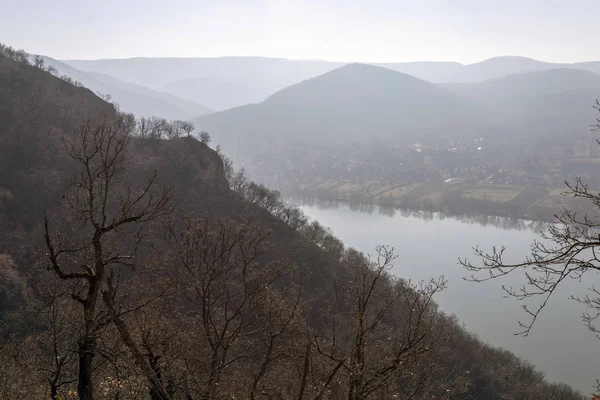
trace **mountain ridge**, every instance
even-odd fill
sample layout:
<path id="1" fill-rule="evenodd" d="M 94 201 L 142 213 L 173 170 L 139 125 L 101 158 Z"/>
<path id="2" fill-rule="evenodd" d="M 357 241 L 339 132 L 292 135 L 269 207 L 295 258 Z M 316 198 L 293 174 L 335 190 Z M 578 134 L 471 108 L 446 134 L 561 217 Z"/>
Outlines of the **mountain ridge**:
<path id="1" fill-rule="evenodd" d="M 169 93 L 156 91 L 147 87 L 125 82 L 106 74 L 90 71 L 82 71 L 85 73 L 97 79 L 118 87 L 121 86 L 134 92 L 161 100 L 165 100 L 188 113 L 190 115 L 197 115 L 197 113 L 206 114 L 213 112 L 214 110 L 208 108 L 198 103 L 178 97 Z"/>
<path id="2" fill-rule="evenodd" d="M 194 121 L 197 128 L 209 132 L 226 153 L 258 179 L 277 186 L 287 176 L 304 171 L 314 171 L 315 166 L 322 163 L 324 168 L 332 168 L 333 161 L 329 162 L 333 154 L 360 151 L 370 143 L 383 142 L 404 148 L 423 140 L 438 143 L 451 140 L 472 140 L 498 131 L 495 120 L 489 118 L 485 109 L 473 101 L 461 98 L 452 92 L 433 84 L 406 74 L 381 67 L 362 64 L 350 64 L 278 91 L 261 103 L 242 106 L 200 117 Z"/>
<path id="3" fill-rule="evenodd" d="M 165 91 L 182 98 L 197 102 L 218 111 L 243 105 L 262 101 L 275 92 L 291 85 L 319 75 L 344 65 L 348 63 L 317 60 L 296 60 L 283 58 L 231 56 L 227 57 L 158 57 L 154 58 L 142 57 L 126 59 L 64 60 L 65 63 L 79 69 L 103 73 L 125 82 L 137 84 L 157 90 Z M 600 72 L 600 61 L 592 61 L 580 63 L 549 63 L 519 56 L 499 56 L 469 64 L 465 64 L 449 61 L 417 61 L 394 63 L 366 63 L 402 72 L 433 83 L 472 82 L 502 77 L 521 72 L 561 67 L 588 70 L 596 73 Z"/>
<path id="4" fill-rule="evenodd" d="M 523 127 L 532 130 L 537 126 L 537 130 L 558 133 L 562 131 L 572 131 L 585 132 L 594 118 L 593 104 L 600 95 L 600 75 L 590 71 L 567 68 L 557 68 L 538 71 L 531 71 L 475 83 L 460 83 L 441 85 L 463 97 L 470 98 L 488 106 L 492 112 L 505 119 L 509 118 L 518 122 Z"/>
<path id="5" fill-rule="evenodd" d="M 416 130 L 430 133 L 443 131 L 444 127 L 463 124 L 470 108 L 476 105 L 462 99 L 450 91 L 410 75 L 382 67 L 356 63 L 346 65 L 321 75 L 290 86 L 275 93 L 262 102 L 207 115 L 196 120 L 199 127 L 214 133 L 253 132 L 279 139 L 288 138 L 320 140 L 326 137 L 333 143 L 364 139 L 365 135 L 380 136 L 398 136 L 401 132 L 408 137 L 417 138 Z M 432 108 L 438 110 L 436 121 L 426 111 Z M 442 119 L 446 123 L 437 123 L 437 119 Z"/>
<path id="6" fill-rule="evenodd" d="M 122 81 L 109 75 L 96 72 L 91 73 L 79 70 L 69 65 L 46 56 L 41 56 L 46 64 L 55 67 L 60 74 L 66 75 L 78 81 L 93 91 L 108 95 L 122 107 L 124 111 L 131 112 L 139 116 L 162 116 L 169 119 L 188 119 L 213 111 L 199 104 L 195 104 L 189 100 L 179 99 L 172 95 Z"/>

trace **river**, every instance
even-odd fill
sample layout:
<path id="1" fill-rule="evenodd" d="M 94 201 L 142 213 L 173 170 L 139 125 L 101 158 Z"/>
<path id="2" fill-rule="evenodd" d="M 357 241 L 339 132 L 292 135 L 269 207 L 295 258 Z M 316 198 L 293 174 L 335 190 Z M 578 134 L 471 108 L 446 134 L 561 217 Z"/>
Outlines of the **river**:
<path id="1" fill-rule="evenodd" d="M 598 274 L 589 273 L 584 283 L 572 281 L 555 293 L 528 337 L 513 335 L 520 330 L 517 322 L 527 318 L 521 307 L 523 303 L 516 300 L 503 298 L 502 285 L 518 287 L 524 282 L 523 277 L 516 275 L 481 283 L 464 281 L 469 274 L 458 262 L 458 258 L 468 257 L 475 262 L 472 249 L 475 245 L 491 250 L 493 246 L 507 246 L 506 261 L 518 262 L 528 254 L 531 242 L 538 237 L 543 225 L 520 220 L 510 220 L 494 217 L 449 217 L 436 213 L 410 212 L 372 206 L 361 206 L 331 203 L 302 202 L 297 204 L 306 215 L 327 227 L 347 245 L 367 253 L 373 253 L 377 244 L 393 245 L 398 257 L 392 272 L 396 275 L 414 281 L 444 275 L 448 280 L 448 288 L 436 298 L 443 312 L 456 315 L 468 330 L 477 334 L 482 340 L 511 351 L 530 362 L 545 373 L 548 380 L 570 384 L 587 394 L 592 392 L 594 383 L 600 376 L 600 342 L 584 325 L 580 318 L 586 307 L 568 298 L 571 294 L 582 295 L 594 283 L 599 284 Z"/>

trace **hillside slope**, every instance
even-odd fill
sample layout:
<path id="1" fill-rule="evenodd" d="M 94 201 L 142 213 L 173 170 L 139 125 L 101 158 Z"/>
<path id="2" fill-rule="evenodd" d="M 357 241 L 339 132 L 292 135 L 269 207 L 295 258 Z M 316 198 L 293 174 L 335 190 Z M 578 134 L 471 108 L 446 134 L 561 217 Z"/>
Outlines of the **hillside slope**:
<path id="1" fill-rule="evenodd" d="M 164 101 L 184 111 L 189 118 L 213 112 L 213 110 L 206 107 L 193 101 L 178 97 L 164 91 L 157 91 L 144 86 L 124 82 L 108 75 L 96 72 L 89 71 L 85 71 L 85 74 L 105 83 L 117 88 Z"/>
<path id="2" fill-rule="evenodd" d="M 104 95 L 110 95 L 113 101 L 117 103 L 123 111 L 133 113 L 137 116 L 151 117 L 158 116 L 169 119 L 190 119 L 210 112 L 211 110 L 201 105 L 188 100 L 184 100 L 170 94 L 154 90 L 138 85 L 122 82 L 115 78 L 102 74 L 84 72 L 52 58 L 44 57 L 45 63 L 56 68 L 61 75 L 66 75 L 82 84 L 94 92 L 98 92 Z"/>
<path id="3" fill-rule="evenodd" d="M 443 85 L 448 89 L 463 97 L 470 98 L 486 105 L 491 112 L 506 120 L 526 131 L 524 134 L 537 134 L 575 132 L 585 133 L 596 116 L 592 106 L 600 94 L 600 76 L 588 71 L 562 68 L 516 74 L 502 78 L 473 83 L 459 83 Z"/>
<path id="4" fill-rule="evenodd" d="M 70 138 L 79 126 L 99 117 L 115 121 L 119 118 L 113 107 L 95 96 L 87 89 L 75 87 L 35 67 L 0 57 L 0 163 L 0 226 L 2 234 L 0 238 L 0 299 L 11 298 L 2 292 L 8 280 L 19 274 L 29 277 L 32 284 L 40 277 L 41 265 L 33 262 L 43 236 L 42 224 L 44 211 L 54 212 L 63 198 L 74 174 L 74 165 L 64 154 L 62 137 Z M 250 221 L 269 234 L 275 257 L 283 257 L 302 271 L 308 272 L 306 283 L 308 313 L 299 321 L 298 334 L 291 342 L 301 342 L 309 329 L 317 330 L 327 317 L 339 285 L 350 285 L 347 267 L 340 262 L 361 258 L 350 250 L 343 258 L 333 256 L 344 252 L 341 244 L 323 229 L 305 221 L 294 227 L 270 210 L 278 205 L 279 199 L 262 204 L 239 192 L 232 191 L 227 180 L 221 156 L 207 146 L 192 138 L 165 141 L 133 138 L 125 156 L 129 179 L 139 181 L 155 168 L 161 171 L 160 182 L 177 185 L 178 211 L 204 216 L 216 221 L 218 217 L 227 217 L 242 225 Z M 517 398 L 531 400 L 544 399 L 581 400 L 582 396 L 563 385 L 550 384 L 530 365 L 510 353 L 489 347 L 465 332 L 455 320 L 440 313 L 434 307 L 423 318 L 440 323 L 431 327 L 433 331 L 443 327 L 439 351 L 421 363 L 411 363 L 410 370 L 427 378 L 425 386 L 401 375 L 391 381 L 399 391 L 413 384 L 428 398 L 439 391 L 445 396 L 456 393 L 455 398 L 464 400 Z M 152 340 L 165 329 L 180 328 L 192 344 L 202 332 L 187 323 L 188 313 L 160 314 L 162 308 L 155 308 L 148 332 L 139 338 Z M 15 389 L 8 367 L 15 359 L 0 346 L 0 356 L 8 357 L 0 361 L 0 389 Z M 144 348 L 151 349 L 147 358 L 155 362 L 154 349 L 170 355 L 169 350 L 186 344 L 167 336 L 155 347 L 144 341 Z M 280 389 L 300 380 L 288 367 L 272 377 Z M 390 336 L 410 325 L 398 326 L 400 320 L 392 319 L 376 347 L 389 340 Z M 338 321 L 352 329 L 354 318 L 342 309 Z M 79 327 L 74 320 L 67 320 L 67 335 L 76 335 Z M 19 365 L 16 377 L 20 377 L 39 365 Z M 381 290 L 405 283 L 386 277 Z M 234 376 L 221 390 L 225 391 L 243 376 Z M 256 194 L 268 198 L 268 190 L 255 186 Z M 34 382 L 27 381 L 26 391 L 38 393 Z M 414 313 L 399 306 L 396 316 Z M 26 342 L 37 339 L 44 331 L 40 328 Z M 5 262 L 7 254 L 15 260 L 16 268 Z M 129 352 L 121 350 L 122 362 L 126 363 Z M 131 373 L 137 366 L 129 364 L 124 372 Z M 128 376 L 119 376 L 119 384 L 126 383 Z M 50 366 L 58 359 L 50 352 Z M 336 391 L 332 390 L 330 399 L 338 399 Z M 291 357 L 291 363 L 303 359 Z M 72 345 L 77 348 L 76 341 L 67 341 Z M 25 325 L 24 334 L 32 327 Z M 415 292 L 404 290 L 405 296 Z M 66 300 L 76 303 L 69 295 Z M 188 352 L 197 350 L 190 345 Z M 19 315 L 19 308 L 11 311 Z M 41 359 L 49 355 L 40 353 Z M 49 381 L 41 379 L 43 386 Z M 368 399 L 380 398 L 376 394 Z"/>
<path id="5" fill-rule="evenodd" d="M 11 60 L 0 58 L 0 190 L 3 194 L 3 206 L 0 210 L 0 220 L 4 228 L 0 234 L 0 252 L 10 249 L 11 245 L 5 245 L 12 230 L 6 228 L 6 224 L 15 228 L 23 228 L 27 230 L 39 223 L 44 207 L 57 201 L 67 182 L 64 177 L 66 158 L 62 151 L 61 136 L 71 134 L 80 125 L 91 119 L 96 119 L 104 115 L 114 115 L 115 111 L 113 106 L 103 101 L 88 89 L 74 86 L 60 79 L 33 67 L 16 63 Z"/>
<path id="6" fill-rule="evenodd" d="M 66 155 L 61 141 L 63 136 L 72 136 L 81 124 L 101 118 L 117 119 L 114 107 L 99 98 L 88 89 L 76 87 L 34 67 L 0 59 L 0 160 L 0 222 L 2 229 L 0 235 L 0 254 L 9 254 L 19 261 L 24 261 L 32 243 L 37 242 L 44 211 L 56 208 L 71 179 L 73 165 Z M 245 202 L 236 194 L 230 191 L 219 156 L 205 145 L 192 138 L 169 141 L 158 141 L 137 139 L 132 141 L 129 161 L 137 176 L 156 168 L 162 171 L 162 181 L 177 184 L 179 199 L 190 213 L 209 213 L 224 216 L 246 215 L 261 221 L 265 229 L 277 232 L 281 254 L 297 254 L 299 258 L 310 259 L 310 264 L 326 266 L 329 262 L 313 247 L 312 251 L 305 248 L 297 234 L 277 221 L 266 212 Z M 23 236 L 35 235 L 24 241 Z"/>
<path id="7" fill-rule="evenodd" d="M 512 74 L 503 78 L 491 79 L 474 83 L 450 83 L 441 85 L 459 94 L 484 102 L 493 102 L 500 98 L 510 98 L 514 100 L 525 97 L 535 97 L 559 94 L 565 92 L 591 90 L 597 90 L 600 86 L 600 76 L 592 72 L 574 69 L 558 69 Z"/>

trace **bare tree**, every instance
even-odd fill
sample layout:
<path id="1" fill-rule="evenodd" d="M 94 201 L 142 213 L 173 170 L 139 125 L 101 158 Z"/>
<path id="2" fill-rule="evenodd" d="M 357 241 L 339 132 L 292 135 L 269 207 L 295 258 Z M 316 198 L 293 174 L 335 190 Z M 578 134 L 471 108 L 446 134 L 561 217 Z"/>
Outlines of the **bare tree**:
<path id="1" fill-rule="evenodd" d="M 152 130 L 152 122 L 150 118 L 142 117 L 140 117 L 137 122 L 137 133 L 140 138 L 145 139 L 149 138 Z"/>
<path id="2" fill-rule="evenodd" d="M 170 400 L 171 396 L 164 383 L 161 376 L 160 371 L 156 366 L 152 351 L 149 355 L 149 359 L 146 358 L 141 348 L 136 342 L 131 329 L 127 324 L 123 316 L 133 310 L 124 311 L 118 308 L 116 300 L 117 298 L 117 287 L 114 281 L 114 275 L 109 275 L 107 282 L 107 289 L 102 292 L 103 299 L 111 319 L 123 343 L 131 353 L 134 362 L 148 382 L 150 386 L 150 393 L 152 400 Z"/>
<path id="3" fill-rule="evenodd" d="M 76 132 L 73 139 L 64 138 L 66 152 L 80 167 L 73 184 L 73 190 L 66 198 L 67 218 L 73 221 L 78 227 L 77 231 L 67 234 L 54 232 L 48 217 L 44 219 L 45 240 L 47 251 L 48 267 L 60 280 L 71 282 L 71 297 L 80 304 L 82 329 L 78 344 L 78 395 L 81 400 L 92 400 L 94 396 L 92 373 L 98 338 L 101 328 L 111 321 L 111 317 L 102 308 L 101 292 L 112 286 L 116 289 L 121 268 L 131 267 L 136 246 L 145 238 L 139 225 L 171 213 L 173 192 L 170 187 L 158 188 L 158 172 L 154 171 L 145 183 L 139 187 L 126 181 L 126 151 L 129 139 L 120 123 L 114 123 L 104 118 L 98 124 L 86 123 Z M 138 225 L 138 230 L 131 244 L 131 235 L 123 235 L 129 227 Z"/>
<path id="4" fill-rule="evenodd" d="M 57 69 L 54 66 L 50 65 L 46 67 L 46 71 L 51 74 L 55 76 L 57 76 L 59 73 Z"/>
<path id="5" fill-rule="evenodd" d="M 349 282 L 344 285 L 337 284 L 333 291 L 335 297 L 326 330 L 322 332 L 315 331 L 311 336 L 313 346 L 321 358 L 327 360 L 320 368 L 320 383 L 315 399 L 324 399 L 330 391 L 344 391 L 348 400 L 367 399 L 374 395 L 378 398 L 398 395 L 397 385 L 417 370 L 417 366 L 424 360 L 423 355 L 433 349 L 440 337 L 433 328 L 437 322 L 437 309 L 432 297 L 445 287 L 446 282 L 443 278 L 414 286 L 392 278 L 388 273 L 395 259 L 392 247 L 379 246 L 375 261 L 365 260 L 361 254 L 352 250 L 348 251 L 345 262 L 350 270 Z M 415 393 L 422 387 L 418 384 L 406 384 L 403 391 Z M 348 313 L 353 317 L 349 320 L 344 316 Z M 331 387 L 335 381 L 335 389 Z"/>
<path id="6" fill-rule="evenodd" d="M 209 133 L 204 131 L 201 131 L 199 135 L 200 141 L 202 143 L 207 145 L 211 142 L 211 138 Z"/>
<path id="7" fill-rule="evenodd" d="M 44 58 L 38 55 L 36 55 L 34 59 L 34 66 L 41 69 L 44 69 L 45 61 L 44 63 Z"/>
<path id="8" fill-rule="evenodd" d="M 0 44 L 0 57 L 5 57 L 13 60 L 19 63 L 28 65 L 30 64 L 29 59 L 30 55 L 23 50 L 17 50 L 13 47 Z"/>
<path id="9" fill-rule="evenodd" d="M 477 247 L 473 250 L 482 263 L 475 264 L 466 259 L 458 259 L 467 270 L 475 273 L 469 279 L 476 282 L 480 282 L 503 277 L 509 274 L 522 271 L 525 279 L 523 286 L 518 289 L 502 286 L 508 296 L 523 300 L 535 297 L 541 297 L 542 301 L 532 308 L 526 304 L 523 308 L 528 316 L 528 321 L 518 323 L 523 330 L 518 333 L 527 336 L 530 332 L 540 312 L 544 309 L 555 290 L 566 280 L 571 279 L 582 280 L 587 273 L 600 270 L 600 261 L 597 256 L 600 244 L 598 233 L 600 226 L 600 220 L 597 216 L 581 215 L 566 209 L 560 214 L 555 216 L 556 221 L 543 232 L 541 239 L 533 242 L 530 247 L 531 253 L 524 261 L 517 263 L 506 262 L 504 258 L 506 247 L 494 248 L 489 252 Z M 595 311 L 583 315 L 583 317 L 590 330 L 596 333 L 600 333 L 594 322 L 600 314 L 600 292 L 593 287 L 591 295 L 576 299 Z M 568 194 L 588 200 L 600 208 L 600 195 L 593 192 L 578 178 L 574 184 L 568 184 Z"/>
<path id="10" fill-rule="evenodd" d="M 120 112 L 118 115 L 124 132 L 128 135 L 134 136 L 139 135 L 137 132 L 137 121 L 135 115 L 131 113 Z"/>
<path id="11" fill-rule="evenodd" d="M 151 117 L 150 122 L 151 120 L 151 132 L 150 137 L 153 139 L 162 139 L 166 137 L 170 129 L 169 123 L 166 119 L 162 118 L 155 117 Z"/>
<path id="12" fill-rule="evenodd" d="M 186 124 L 186 122 L 182 120 L 175 120 L 170 123 L 171 128 L 168 135 L 169 139 L 174 139 L 179 138 L 186 132 L 184 128 Z"/>
<path id="13" fill-rule="evenodd" d="M 102 92 L 98 91 L 96 91 L 95 94 L 100 98 L 105 101 L 109 103 L 112 102 L 112 96 L 109 94 L 103 94 Z M 71 83 L 71 78 L 66 75 L 62 75 L 64 76 L 59 77 L 63 80 L 68 83 Z"/>
<path id="14" fill-rule="evenodd" d="M 182 125 L 181 127 L 182 129 L 185 133 L 187 137 L 191 137 L 191 133 L 194 131 L 195 127 L 195 126 L 192 122 L 188 121 L 182 121 Z"/>
<path id="15" fill-rule="evenodd" d="M 233 174 L 229 180 L 229 184 L 231 189 L 235 192 L 245 197 L 246 197 L 248 189 L 249 181 L 245 171 L 242 167 L 237 173 Z"/>
<path id="16" fill-rule="evenodd" d="M 523 330 L 518 333 L 527 336 L 530 332 L 538 316 L 546 306 L 550 298 L 558 287 L 569 278 L 582 281 L 586 274 L 600 270 L 600 260 L 597 256 L 600 244 L 598 232 L 600 228 L 600 218 L 597 213 L 582 215 L 565 208 L 555 216 L 555 222 L 542 232 L 541 239 L 533 242 L 530 247 L 530 254 L 524 261 L 517 263 L 505 262 L 504 255 L 506 250 L 504 246 L 487 251 L 478 247 L 474 248 L 475 255 L 480 259 L 481 263 L 473 263 L 466 259 L 459 259 L 459 263 L 472 273 L 469 280 L 476 282 L 491 280 L 522 271 L 525 278 L 523 286 L 517 289 L 502 286 L 508 296 L 522 300 L 538 297 L 542 300 L 535 306 L 523 305 L 529 320 L 518 323 Z M 600 316 L 600 291 L 592 287 L 591 294 L 575 299 L 585 305 L 592 311 L 584 313 L 583 318 L 589 329 L 597 335 L 600 331 L 593 322 Z M 592 204 L 596 210 L 600 209 L 600 194 L 593 191 L 578 177 L 574 183 L 565 182 L 567 189 L 564 195 L 586 200 Z M 600 118 L 591 127 L 593 131 L 600 129 Z M 600 102 L 597 100 L 593 107 L 600 112 Z"/>
<path id="17" fill-rule="evenodd" d="M 12 343 L 0 343 L 0 356 L 3 366 L 0 370 L 0 394 L 11 395 L 16 398 L 41 397 L 49 397 L 53 400 L 59 399 L 59 393 L 64 393 L 72 388 L 77 379 L 77 340 L 78 324 L 73 320 L 76 305 L 69 299 L 64 296 L 56 296 L 44 301 L 33 301 L 26 306 L 21 308 L 20 317 L 29 320 L 29 326 L 33 325 L 36 332 L 22 339 L 19 334 L 7 335 L 6 340 L 13 336 Z M 4 374 L 6 381 L 1 383 Z M 10 381 L 14 381 L 14 385 L 10 385 Z"/>
<path id="18" fill-rule="evenodd" d="M 76 315 L 74 308 L 69 299 L 60 296 L 52 299 L 50 303 L 39 312 L 38 316 L 48 329 L 23 344 L 35 347 L 30 354 L 34 354 L 37 359 L 30 364 L 37 367 L 45 376 L 49 385 L 50 397 L 53 400 L 59 399 L 59 391 L 65 386 L 73 384 L 77 381 L 77 346 L 72 318 Z M 27 350 L 21 354 L 28 354 Z"/>
<path id="19" fill-rule="evenodd" d="M 270 249 L 269 235 L 250 223 L 237 222 L 223 219 L 212 221 L 206 218 L 196 219 L 186 218 L 181 231 L 171 229 L 170 239 L 176 254 L 184 300 L 194 306 L 186 315 L 188 337 L 191 332 L 196 333 L 187 339 L 189 348 L 199 349 L 186 355 L 185 363 L 191 373 L 191 385 L 201 397 L 209 399 L 220 398 L 220 393 L 235 393 L 234 385 L 243 398 L 256 398 L 259 393 L 259 384 L 265 377 L 273 362 L 283 357 L 285 335 L 296 316 L 301 296 L 302 280 L 287 289 L 286 294 L 277 293 L 277 286 L 282 284 L 282 280 L 293 280 L 292 271 L 284 262 L 268 261 L 266 256 Z M 253 366 L 248 370 L 243 367 L 249 362 Z"/>
<path id="20" fill-rule="evenodd" d="M 474 263 L 466 259 L 459 259 L 459 263 L 472 273 L 468 280 L 475 282 L 481 282 L 501 278 L 510 274 L 521 273 L 524 278 L 523 286 L 516 288 L 502 286 L 507 296 L 521 300 L 540 298 L 533 305 L 527 304 L 522 305 L 528 320 L 518 322 L 521 329 L 517 334 L 525 336 L 529 335 L 540 313 L 544 310 L 553 294 L 562 283 L 571 279 L 582 281 L 591 273 L 600 271 L 600 260 L 597 254 L 600 248 L 600 219 L 597 214 L 579 214 L 566 208 L 555 216 L 555 222 L 542 232 L 540 240 L 535 240 L 530 247 L 530 255 L 520 262 L 514 263 L 505 261 L 506 247 L 493 247 L 490 252 L 477 247 L 473 250 L 480 262 Z M 582 297 L 570 297 L 586 306 L 587 310 L 581 317 L 590 331 L 597 335 L 600 335 L 600 329 L 596 325 L 596 321 L 600 315 L 600 290 L 592 286 L 589 294 Z M 593 191 L 578 177 L 574 183 L 566 182 L 567 189 L 565 195 L 587 200 L 598 210 L 600 206 L 600 194 Z M 592 130 L 597 130 L 600 125 L 592 125 Z M 596 386 L 600 391 L 600 380 Z M 597 101 L 595 108 L 600 110 Z"/>

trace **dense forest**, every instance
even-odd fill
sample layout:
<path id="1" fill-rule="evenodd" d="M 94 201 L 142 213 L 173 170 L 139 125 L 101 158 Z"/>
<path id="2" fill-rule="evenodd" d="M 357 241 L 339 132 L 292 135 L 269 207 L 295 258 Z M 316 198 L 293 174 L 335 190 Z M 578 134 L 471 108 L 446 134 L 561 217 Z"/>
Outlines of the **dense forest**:
<path id="1" fill-rule="evenodd" d="M 194 133 L 193 123 L 131 116 L 45 65 L 43 60 L 1 44 L 0 49 L 0 365 L 0 399 L 188 399 L 499 399 L 585 399 L 567 385 L 549 382 L 532 365 L 509 352 L 481 342 L 455 319 L 439 311 L 434 297 L 447 285 L 443 276 L 426 282 L 411 282 L 389 274 L 392 264 L 404 262 L 391 247 L 379 246 L 369 256 L 346 247 L 326 229 L 283 201 L 279 193 L 249 180 L 243 171 L 234 171 L 230 159 L 209 147 L 210 137 L 206 132 Z"/>

